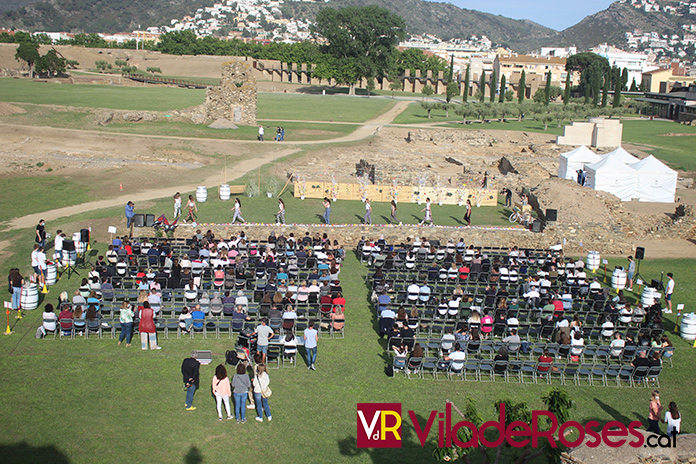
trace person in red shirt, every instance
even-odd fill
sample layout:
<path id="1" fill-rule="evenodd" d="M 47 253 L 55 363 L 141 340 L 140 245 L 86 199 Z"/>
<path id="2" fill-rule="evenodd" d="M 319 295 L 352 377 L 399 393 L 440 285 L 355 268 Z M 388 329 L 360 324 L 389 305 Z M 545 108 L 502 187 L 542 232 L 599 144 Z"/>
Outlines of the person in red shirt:
<path id="1" fill-rule="evenodd" d="M 458 269 L 460 281 L 461 280 L 465 280 L 467 279 L 470 272 L 470 268 L 468 267 L 466 263 L 465 263 Z"/>
<path id="2" fill-rule="evenodd" d="M 58 318 L 60 322 L 61 330 L 63 331 L 63 335 L 70 335 L 71 330 L 72 328 L 72 324 L 73 314 L 69 305 L 64 305 L 63 308 L 59 314 Z M 66 323 L 61 321 L 66 320 Z"/>
<path id="3" fill-rule="evenodd" d="M 553 362 L 553 358 L 551 357 L 548 349 L 544 349 L 543 353 L 542 354 L 538 359 L 539 363 L 549 363 L 549 364 Z M 540 372 L 546 372 L 549 370 L 550 366 L 538 366 L 537 369 Z"/>
<path id="4" fill-rule="evenodd" d="M 554 311 L 557 312 L 563 312 L 564 310 L 563 304 L 561 300 L 556 296 L 555 296 L 552 301 L 552 303 L 554 307 Z"/>
<path id="5" fill-rule="evenodd" d="M 335 298 L 333 298 L 332 303 L 334 307 L 339 306 L 343 309 L 345 308 L 346 300 L 343 296 L 341 292 L 338 292 Z"/>

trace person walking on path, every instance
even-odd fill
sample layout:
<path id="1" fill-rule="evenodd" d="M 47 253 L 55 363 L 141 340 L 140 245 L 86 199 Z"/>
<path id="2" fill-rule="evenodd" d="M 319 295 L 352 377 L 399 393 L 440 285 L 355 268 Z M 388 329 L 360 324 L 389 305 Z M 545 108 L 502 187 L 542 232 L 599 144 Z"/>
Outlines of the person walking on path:
<path id="1" fill-rule="evenodd" d="M 318 333 L 316 329 L 314 329 L 315 322 L 313 320 L 309 320 L 308 327 L 304 330 L 305 346 L 307 361 L 308 369 L 316 370 L 315 365 L 317 354 L 318 337 Z"/>
<path id="2" fill-rule="evenodd" d="M 237 422 L 242 424 L 246 422 L 246 409 L 245 407 L 248 395 L 251 388 L 251 382 L 248 374 L 247 374 L 245 365 L 243 362 L 239 362 L 236 367 L 236 373 L 232 380 L 232 386 L 234 389 L 235 414 Z"/>
<path id="3" fill-rule="evenodd" d="M 243 222 L 241 223 L 246 223 L 245 219 L 242 217 L 241 212 L 241 202 L 239 198 L 235 198 L 235 203 L 233 208 L 232 209 L 234 212 L 232 220 L 233 225 L 239 218 Z"/>
<path id="4" fill-rule="evenodd" d="M 121 328 L 121 331 L 118 343 L 120 346 L 124 339 L 126 340 L 126 347 L 130 347 L 132 338 L 133 320 L 134 313 L 131 305 L 126 301 L 124 301 L 121 306 L 120 311 L 119 320 Z"/>
<path id="5" fill-rule="evenodd" d="M 191 411 L 197 409 L 192 404 L 196 390 L 199 386 L 199 374 L 200 362 L 196 359 L 197 353 L 193 350 L 190 357 L 185 359 L 182 363 L 181 370 L 183 378 L 184 387 L 186 388 L 186 393 L 185 406 L 186 410 Z"/>
<path id="6" fill-rule="evenodd" d="M 258 134 L 258 140 L 262 142 L 264 141 L 264 136 L 265 132 L 263 126 L 260 125 L 259 127 Z"/>
<path id="7" fill-rule="evenodd" d="M 256 404 L 257 414 L 256 420 L 259 422 L 263 422 L 263 415 L 265 414 L 268 421 L 272 421 L 272 417 L 268 400 L 271 394 L 269 386 L 270 379 L 265 364 L 261 363 L 256 365 L 255 370 L 255 376 L 253 384 L 254 399 Z"/>
<path id="8" fill-rule="evenodd" d="M 176 192 L 176 193 L 173 198 L 174 198 L 174 220 L 178 219 L 181 216 L 182 212 L 182 203 L 181 196 L 180 192 Z"/>
<path id="9" fill-rule="evenodd" d="M 673 273 L 669 272 L 671 273 L 667 273 L 668 281 L 665 294 L 665 298 L 667 306 L 665 313 L 670 315 L 672 312 L 672 298 L 675 287 L 675 282 L 673 278 Z"/>
<path id="10" fill-rule="evenodd" d="M 465 214 L 464 219 L 467 223 L 467 227 L 470 227 L 471 223 L 471 219 L 472 207 L 471 203 L 469 199 L 467 199 L 466 204 L 466 210 Z"/>
<path id="11" fill-rule="evenodd" d="M 363 218 L 363 223 L 366 224 L 372 225 L 372 220 L 371 218 L 372 210 L 369 198 L 365 200 L 365 207 L 366 211 L 365 214 Z"/>
<path id="12" fill-rule="evenodd" d="M 420 223 L 419 225 L 424 225 L 425 221 L 430 223 L 430 225 L 434 225 L 434 222 L 432 216 L 432 210 L 430 197 L 426 198 L 426 202 L 425 207 L 421 212 L 425 212 L 425 214 L 424 218 Z"/>
<path id="13" fill-rule="evenodd" d="M 222 421 L 222 412 L 221 408 L 223 401 L 227 414 L 227 419 L 231 421 L 232 417 L 230 406 L 231 387 L 227 372 L 223 364 L 219 364 L 216 368 L 215 374 L 212 380 L 212 391 L 216 399 L 217 412 L 219 421 Z"/>
<path id="14" fill-rule="evenodd" d="M 398 221 L 397 217 L 396 219 L 397 204 L 395 200 L 392 200 L 390 205 L 391 213 L 390 220 L 390 224 L 399 223 L 399 225 L 402 225 L 402 223 Z"/>
<path id="15" fill-rule="evenodd" d="M 147 300 L 142 303 L 142 308 L 139 312 L 139 330 L 141 338 L 141 346 L 142 350 L 147 350 L 148 346 L 148 339 L 150 350 L 159 350 L 162 348 L 157 344 L 156 333 L 156 328 L 154 322 L 154 312 Z"/>
<path id="16" fill-rule="evenodd" d="M 328 225 L 330 224 L 331 204 L 331 202 L 326 196 L 323 200 L 323 205 L 325 209 L 324 215 L 323 216 L 325 224 Z"/>
<path id="17" fill-rule="evenodd" d="M 648 432 L 652 432 L 657 434 L 661 434 L 659 426 L 660 414 L 663 408 L 661 404 L 658 390 L 654 390 L 651 396 L 651 400 L 649 404 L 648 428 L 647 429 Z"/>
<path id="18" fill-rule="evenodd" d="M 283 200 L 279 198 L 278 201 L 278 206 L 279 210 L 276 214 L 276 220 L 278 224 L 285 224 L 285 205 Z"/>
<path id="19" fill-rule="evenodd" d="M 184 222 L 188 222 L 190 220 L 195 223 L 196 221 L 196 213 L 198 212 L 196 204 L 193 195 L 189 195 L 189 199 L 187 203 L 187 206 L 188 214 Z"/>
<path id="20" fill-rule="evenodd" d="M 40 219 L 36 227 L 36 233 L 35 242 L 39 244 L 40 246 L 45 248 L 46 242 L 46 238 L 45 223 L 44 219 Z"/>
<path id="21" fill-rule="evenodd" d="M 127 222 L 127 224 L 126 228 L 130 230 L 132 226 L 134 221 L 133 219 L 135 214 L 134 211 L 134 204 L 132 201 L 128 201 L 125 207 L 125 215 Z"/>

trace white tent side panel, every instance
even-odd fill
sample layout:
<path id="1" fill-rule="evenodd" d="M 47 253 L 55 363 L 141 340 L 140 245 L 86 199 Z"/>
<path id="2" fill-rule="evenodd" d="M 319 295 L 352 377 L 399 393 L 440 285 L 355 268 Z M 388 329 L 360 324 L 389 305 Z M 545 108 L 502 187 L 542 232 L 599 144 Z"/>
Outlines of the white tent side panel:
<path id="1" fill-rule="evenodd" d="M 577 171 L 586 167 L 586 165 L 600 161 L 602 158 L 583 145 L 571 151 L 561 154 L 559 160 L 559 178 L 576 181 L 577 179 Z"/>
<path id="2" fill-rule="evenodd" d="M 587 176 L 586 185 L 596 190 L 607 192 L 614 195 L 623 201 L 629 201 L 636 196 L 636 191 L 637 175 L 634 169 L 607 155 L 602 161 L 587 166 Z"/>
<path id="3" fill-rule="evenodd" d="M 637 181 L 636 197 L 641 201 L 646 202 L 674 203 L 674 201 L 677 184 L 678 173 L 651 155 L 650 156 L 630 166 L 636 170 L 638 176 Z"/>

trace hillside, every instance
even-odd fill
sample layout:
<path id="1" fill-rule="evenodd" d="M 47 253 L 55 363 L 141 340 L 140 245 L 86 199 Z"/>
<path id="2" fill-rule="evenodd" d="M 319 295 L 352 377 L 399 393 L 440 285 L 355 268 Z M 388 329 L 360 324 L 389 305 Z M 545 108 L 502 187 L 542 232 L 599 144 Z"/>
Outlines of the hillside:
<path id="1" fill-rule="evenodd" d="M 485 35 L 495 43 L 506 45 L 520 51 L 528 51 L 538 47 L 542 43 L 557 35 L 557 32 L 533 22 L 524 20 L 516 20 L 498 15 L 494 15 L 473 10 L 463 9 L 448 3 L 427 2 L 420 0 L 332 0 L 328 3 L 286 2 L 283 6 L 284 15 L 305 19 L 312 19 L 319 10 L 328 6 L 335 7 L 375 5 L 382 6 L 403 17 L 407 24 L 407 32 L 413 34 L 430 33 L 445 40 L 455 37 L 467 38 L 473 35 Z"/>
<path id="2" fill-rule="evenodd" d="M 25 29 L 31 31 L 64 32 L 102 32 L 109 33 L 135 30 L 140 25 L 144 27 L 156 25 L 169 24 L 170 20 L 192 14 L 199 8 L 213 5 L 214 0 L 52 0 L 29 3 L 33 0 L 9 0 L 9 4 L 26 5 L 0 15 L 0 26 Z"/>
<path id="3" fill-rule="evenodd" d="M 20 8 L 28 5 L 32 3 L 36 3 L 41 0 L 3 0 L 0 4 L 0 13 L 2 13 L 16 10 Z"/>
<path id="4" fill-rule="evenodd" d="M 578 23 L 562 31 L 554 43 L 560 46 L 567 46 L 574 45 L 581 49 L 587 49 L 605 42 L 618 46 L 625 45 L 624 33 L 640 29 L 645 32 L 655 31 L 661 34 L 681 34 L 680 25 L 685 23 L 696 22 L 696 18 L 692 15 L 687 15 L 680 17 L 661 12 L 646 12 L 641 9 L 637 9 L 630 5 L 614 2 L 607 9 L 588 16 Z M 666 5 L 674 2 L 661 2 Z"/>

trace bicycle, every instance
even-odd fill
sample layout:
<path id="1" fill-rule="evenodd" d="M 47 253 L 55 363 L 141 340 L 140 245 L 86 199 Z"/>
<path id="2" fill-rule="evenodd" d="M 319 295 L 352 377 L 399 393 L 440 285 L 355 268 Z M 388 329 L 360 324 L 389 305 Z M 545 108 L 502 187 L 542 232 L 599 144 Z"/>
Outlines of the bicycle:
<path id="1" fill-rule="evenodd" d="M 515 206 L 512 212 L 509 217 L 509 222 L 514 223 L 519 222 L 521 225 L 526 226 L 530 224 L 533 220 L 529 212 L 523 212 L 519 207 Z"/>

